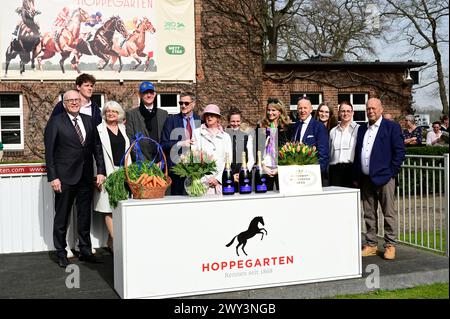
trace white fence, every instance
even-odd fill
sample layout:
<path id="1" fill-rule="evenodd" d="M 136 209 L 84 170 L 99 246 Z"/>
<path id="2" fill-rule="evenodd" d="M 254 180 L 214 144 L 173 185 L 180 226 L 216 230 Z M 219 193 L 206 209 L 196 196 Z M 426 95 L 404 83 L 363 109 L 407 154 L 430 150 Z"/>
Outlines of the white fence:
<path id="1" fill-rule="evenodd" d="M 449 250 L 448 245 L 449 215 L 448 193 L 449 177 L 449 153 L 442 156 L 407 155 L 397 179 L 396 196 L 396 208 L 398 219 L 398 238 L 400 242 L 417 247 L 441 253 L 445 253 L 448 257 Z M 382 213 L 380 209 L 378 222 L 379 228 L 379 236 L 384 237 Z"/>
<path id="2" fill-rule="evenodd" d="M 0 165 L 0 253 L 11 253 L 45 251 L 53 250 L 53 236 L 54 198 L 45 173 L 45 166 L 41 164 L 27 164 L 25 165 Z M 93 247 L 104 247 L 106 243 L 107 233 L 102 214 L 93 213 L 91 223 L 91 238 Z M 75 248 L 74 232 L 74 215 L 72 212 L 72 219 L 68 241 L 70 247 Z"/>

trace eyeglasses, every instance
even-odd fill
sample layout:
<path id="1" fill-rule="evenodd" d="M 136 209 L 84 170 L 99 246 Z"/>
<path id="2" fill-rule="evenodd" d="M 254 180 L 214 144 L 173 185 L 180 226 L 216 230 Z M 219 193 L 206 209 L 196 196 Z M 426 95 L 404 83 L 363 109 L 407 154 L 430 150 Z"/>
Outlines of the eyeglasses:
<path id="1" fill-rule="evenodd" d="M 78 103 L 82 101 L 81 100 L 80 98 L 75 98 L 77 99 L 65 99 L 64 102 L 66 102 L 70 104 Z"/>
<path id="2" fill-rule="evenodd" d="M 268 104 L 273 104 L 271 103 L 277 104 L 279 103 L 279 99 L 275 98 L 269 98 L 267 101 Z"/>
<path id="3" fill-rule="evenodd" d="M 182 105 L 186 106 L 190 105 L 193 101 L 189 102 L 186 102 L 180 101 L 177 103 L 181 106 L 184 106 Z"/>
<path id="4" fill-rule="evenodd" d="M 338 112 L 343 113 L 351 113 L 354 111 L 350 110 L 341 110 Z"/>

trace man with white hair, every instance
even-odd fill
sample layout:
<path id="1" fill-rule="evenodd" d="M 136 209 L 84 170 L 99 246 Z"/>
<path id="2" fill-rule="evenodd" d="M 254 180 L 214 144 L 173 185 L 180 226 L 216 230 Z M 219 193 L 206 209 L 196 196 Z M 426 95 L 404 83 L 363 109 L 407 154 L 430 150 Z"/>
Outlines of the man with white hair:
<path id="1" fill-rule="evenodd" d="M 65 93 L 63 97 L 64 112 L 50 118 L 45 128 L 44 136 L 47 176 L 55 195 L 55 213 L 53 231 L 53 241 L 57 254 L 59 266 L 65 268 L 71 263 L 67 260 L 66 241 L 67 225 L 74 200 L 76 200 L 77 214 L 77 223 L 80 254 L 78 258 L 82 261 L 95 262 L 95 258 L 92 252 L 92 246 L 90 236 L 91 210 L 93 193 L 92 188 L 92 183 L 94 176 L 94 157 L 97 170 L 96 183 L 99 188 L 105 180 L 106 172 L 102 149 L 98 132 L 90 116 L 80 114 L 81 100 L 79 92 L 75 90 L 70 90 Z"/>

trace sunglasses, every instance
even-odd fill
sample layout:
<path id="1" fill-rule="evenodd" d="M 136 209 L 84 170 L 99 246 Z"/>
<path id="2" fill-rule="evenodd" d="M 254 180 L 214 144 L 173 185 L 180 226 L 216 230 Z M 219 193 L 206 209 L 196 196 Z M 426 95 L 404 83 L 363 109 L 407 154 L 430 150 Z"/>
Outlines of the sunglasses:
<path id="1" fill-rule="evenodd" d="M 275 98 L 269 98 L 267 101 L 268 104 L 275 103 L 275 104 L 279 103 L 279 99 Z"/>
<path id="2" fill-rule="evenodd" d="M 184 106 L 182 105 L 187 106 L 189 105 L 193 102 L 186 102 L 180 101 L 177 103 L 181 106 Z"/>

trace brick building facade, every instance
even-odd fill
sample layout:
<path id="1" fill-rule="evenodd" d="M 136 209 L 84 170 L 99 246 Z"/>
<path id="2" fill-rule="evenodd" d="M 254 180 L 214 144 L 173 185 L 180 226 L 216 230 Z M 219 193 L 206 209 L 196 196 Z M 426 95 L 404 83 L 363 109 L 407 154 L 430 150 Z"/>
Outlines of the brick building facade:
<path id="1" fill-rule="evenodd" d="M 194 91 L 197 95 L 196 111 L 200 113 L 202 108 L 209 103 L 219 104 L 224 114 L 232 107 L 239 107 L 243 112 L 243 119 L 253 125 L 257 124 L 264 112 L 265 102 L 268 97 L 278 97 L 288 105 L 294 103 L 298 94 L 311 94 L 323 101 L 327 101 L 336 107 L 342 94 L 348 94 L 352 98 L 361 99 L 361 93 L 366 98 L 376 96 L 381 97 L 387 111 L 397 115 L 410 112 L 411 98 L 411 85 L 403 81 L 406 70 L 424 64 L 411 62 L 399 63 L 355 63 L 309 62 L 287 63 L 283 62 L 263 63 L 263 35 L 255 20 L 255 13 L 260 12 L 259 1 L 253 2 L 253 7 L 237 8 L 232 0 L 195 0 L 196 82 L 154 81 L 157 91 L 161 96 L 157 101 L 171 113 L 178 112 L 177 104 L 178 94 L 183 91 Z M 74 81 L 13 81 L 3 77 L 0 83 L 0 119 L 3 123 L 0 127 L 0 135 L 19 134 L 20 143 L 12 146 L 5 143 L 4 159 L 42 160 L 44 156 L 43 134 L 46 123 L 53 107 L 58 101 L 62 93 L 74 87 Z M 95 87 L 96 98 L 100 102 L 111 100 L 118 101 L 126 110 L 138 105 L 138 96 L 137 92 L 140 81 L 103 81 L 99 79 Z M 20 118 L 20 128 L 8 128 L 7 118 Z M 19 108 L 15 109 L 1 107 L 8 104 L 11 97 L 17 98 Z M 152 81 L 150 73 L 144 73 L 142 79 Z"/>

